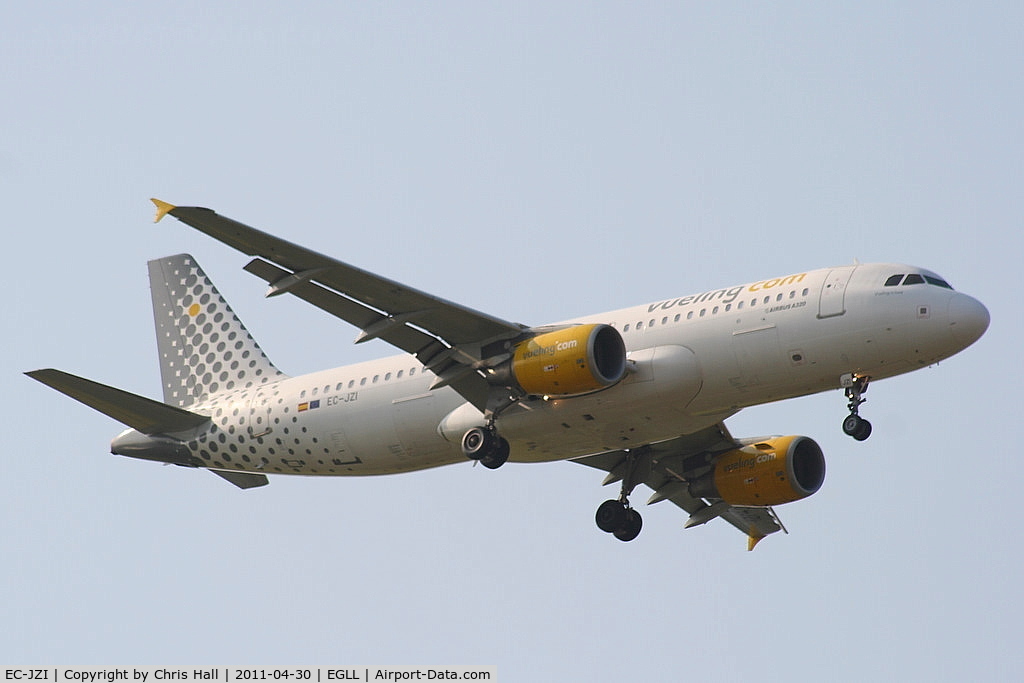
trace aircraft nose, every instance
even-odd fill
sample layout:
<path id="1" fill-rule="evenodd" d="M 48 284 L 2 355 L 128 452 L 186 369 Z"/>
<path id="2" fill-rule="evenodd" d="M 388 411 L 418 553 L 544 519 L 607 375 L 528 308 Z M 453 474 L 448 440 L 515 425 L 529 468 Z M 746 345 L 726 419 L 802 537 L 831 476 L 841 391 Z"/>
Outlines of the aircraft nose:
<path id="1" fill-rule="evenodd" d="M 950 302 L 949 309 L 949 318 L 952 334 L 963 349 L 972 344 L 980 338 L 988 328 L 990 321 L 990 316 L 988 311 L 982 303 L 970 296 L 957 292 Z"/>

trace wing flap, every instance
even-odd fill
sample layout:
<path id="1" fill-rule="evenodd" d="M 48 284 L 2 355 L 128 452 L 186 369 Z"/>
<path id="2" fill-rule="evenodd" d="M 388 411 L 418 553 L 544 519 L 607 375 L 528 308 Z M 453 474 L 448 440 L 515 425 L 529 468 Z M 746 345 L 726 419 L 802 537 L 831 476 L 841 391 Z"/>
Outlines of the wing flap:
<path id="1" fill-rule="evenodd" d="M 777 521 L 771 508 L 764 508 L 731 506 L 721 517 L 741 531 L 745 533 L 755 542 L 766 536 L 784 529 Z"/>

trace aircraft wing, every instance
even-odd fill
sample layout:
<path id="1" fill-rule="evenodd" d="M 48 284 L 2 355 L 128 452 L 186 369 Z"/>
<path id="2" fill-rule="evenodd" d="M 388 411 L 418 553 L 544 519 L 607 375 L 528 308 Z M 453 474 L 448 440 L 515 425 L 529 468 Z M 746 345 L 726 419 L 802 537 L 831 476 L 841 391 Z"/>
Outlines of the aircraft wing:
<path id="1" fill-rule="evenodd" d="M 696 498 L 690 495 L 687 482 L 708 471 L 720 454 L 743 445 L 732 438 L 723 422 L 695 433 L 629 451 L 614 451 L 576 459 L 575 462 L 609 472 L 603 483 L 608 484 L 625 480 L 629 487 L 643 483 L 654 491 L 647 504 L 668 500 L 690 514 L 685 528 L 701 525 L 717 517 L 721 517 L 748 536 L 748 549 L 752 550 L 756 543 L 766 536 L 784 529 L 773 510 L 768 507 L 746 507 L 732 506 L 722 500 Z"/>
<path id="2" fill-rule="evenodd" d="M 155 199 L 158 221 L 167 214 L 250 256 L 257 256 L 244 268 L 271 284 L 266 296 L 292 293 L 363 330 L 356 343 L 378 337 L 413 355 L 438 377 L 435 387 L 449 385 L 483 411 L 487 404 L 490 386 L 479 371 L 486 345 L 519 337 L 528 328 L 454 303 L 336 260 L 220 215 L 210 209 L 198 207 L 177 207 Z"/>

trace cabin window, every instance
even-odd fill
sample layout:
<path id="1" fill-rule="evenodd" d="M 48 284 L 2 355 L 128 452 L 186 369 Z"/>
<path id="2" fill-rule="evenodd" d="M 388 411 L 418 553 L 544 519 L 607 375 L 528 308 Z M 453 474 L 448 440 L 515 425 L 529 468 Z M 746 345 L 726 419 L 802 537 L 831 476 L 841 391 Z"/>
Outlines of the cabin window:
<path id="1" fill-rule="evenodd" d="M 674 322 L 678 323 L 679 322 L 681 318 L 681 314 L 676 314 L 674 317 Z"/>
<path id="2" fill-rule="evenodd" d="M 405 370 L 399 370 L 396 375 L 396 379 L 400 379 L 403 377 L 404 371 Z"/>
<path id="3" fill-rule="evenodd" d="M 392 376 L 392 373 L 388 372 L 389 373 L 386 373 L 384 378 L 385 382 L 390 380 Z"/>
<path id="4" fill-rule="evenodd" d="M 360 381 L 360 386 L 365 386 L 367 382 L 367 378 L 366 377 L 362 377 Z"/>
<path id="5" fill-rule="evenodd" d="M 629 332 L 630 330 L 630 324 L 625 324 L 623 328 L 623 332 Z"/>
<path id="6" fill-rule="evenodd" d="M 694 315 L 694 313 L 693 311 L 689 311 L 687 314 L 687 320 L 692 320 Z"/>
<path id="7" fill-rule="evenodd" d="M 349 380 L 348 385 L 347 385 L 349 389 L 353 388 L 355 384 L 355 380 L 353 379 L 351 380 Z"/>
<path id="8" fill-rule="evenodd" d="M 663 325 L 668 323 L 668 319 L 667 315 L 665 318 L 664 316 L 661 322 Z"/>
<path id="9" fill-rule="evenodd" d="M 378 375 L 374 375 L 373 378 L 372 382 L 375 384 L 378 383 L 380 376 Z"/>
<path id="10" fill-rule="evenodd" d="M 411 368 L 409 372 L 410 377 L 414 375 L 415 375 L 416 370 L 415 366 L 414 368 Z"/>

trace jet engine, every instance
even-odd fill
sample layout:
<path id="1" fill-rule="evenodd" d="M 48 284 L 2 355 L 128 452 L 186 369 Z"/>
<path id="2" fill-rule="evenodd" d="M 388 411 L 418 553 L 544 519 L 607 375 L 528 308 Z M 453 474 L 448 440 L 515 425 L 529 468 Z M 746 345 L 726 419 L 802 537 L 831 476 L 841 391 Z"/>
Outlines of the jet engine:
<path id="1" fill-rule="evenodd" d="M 540 334 L 516 345 L 511 359 L 499 370 L 509 374 L 512 382 L 528 394 L 548 396 L 568 396 L 588 393 L 612 386 L 622 379 L 626 370 L 625 345 L 619 332 L 606 324 L 588 324 L 568 327 Z"/>
<path id="2" fill-rule="evenodd" d="M 816 442 L 806 436 L 785 436 L 761 441 L 727 452 L 717 460 L 712 471 L 693 481 L 690 486 L 691 495 L 704 498 L 720 498 L 731 505 L 744 506 L 773 506 L 795 501 L 814 494 L 822 485 L 825 473 L 825 460 L 821 449 Z"/>

